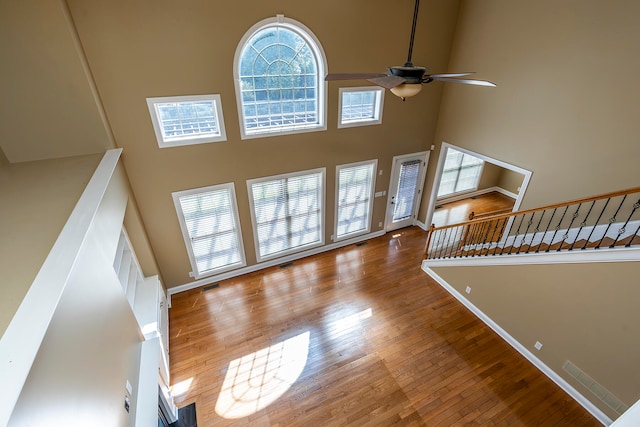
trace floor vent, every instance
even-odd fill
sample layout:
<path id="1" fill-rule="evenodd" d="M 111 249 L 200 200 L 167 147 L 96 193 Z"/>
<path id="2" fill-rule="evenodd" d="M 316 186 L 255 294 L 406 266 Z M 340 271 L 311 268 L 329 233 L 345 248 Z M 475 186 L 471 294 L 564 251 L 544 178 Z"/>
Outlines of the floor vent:
<path id="1" fill-rule="evenodd" d="M 368 243 L 367 241 L 363 241 L 363 242 L 356 243 L 355 245 L 359 247 L 362 246 L 367 245 Z"/>
<path id="2" fill-rule="evenodd" d="M 203 291 L 208 291 L 212 289 L 219 288 L 219 283 L 215 283 L 217 284 L 214 284 L 203 287 Z"/>
<path id="3" fill-rule="evenodd" d="M 278 267 L 282 269 L 284 268 L 287 268 L 293 265 L 295 263 L 291 262 L 287 262 L 287 263 L 282 264 Z"/>
<path id="4" fill-rule="evenodd" d="M 608 406 L 619 414 L 623 413 L 630 408 L 619 399 L 579 368 L 571 362 L 567 360 L 563 366 L 563 370 L 565 371 L 583 385 Z"/>

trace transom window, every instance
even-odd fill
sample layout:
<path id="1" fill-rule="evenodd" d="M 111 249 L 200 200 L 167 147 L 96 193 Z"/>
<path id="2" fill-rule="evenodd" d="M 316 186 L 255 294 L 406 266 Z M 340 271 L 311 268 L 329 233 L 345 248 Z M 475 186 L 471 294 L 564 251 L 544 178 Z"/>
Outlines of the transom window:
<path id="1" fill-rule="evenodd" d="M 368 161 L 338 166 L 336 171 L 337 177 L 337 189 L 335 237 L 336 241 L 366 233 L 370 231 L 371 218 L 374 195 L 374 185 L 377 160 Z"/>
<path id="2" fill-rule="evenodd" d="M 273 258 L 300 251 L 324 244 L 324 196 L 325 168 L 251 180 L 247 181 L 258 261 Z"/>
<path id="3" fill-rule="evenodd" d="M 158 143 L 161 148 L 201 143 L 225 141 L 226 136 L 220 98 L 216 93 L 212 95 L 178 96 L 174 97 L 147 98 L 147 102 Z"/>
<path id="4" fill-rule="evenodd" d="M 195 278 L 199 278 L 241 267 L 246 266 L 234 186 L 232 182 L 208 187 L 176 192 L 172 194 Z"/>
<path id="5" fill-rule="evenodd" d="M 479 182 L 483 167 L 484 161 L 476 157 L 448 147 L 446 158 L 438 191 L 437 197 L 443 197 L 462 192 L 476 190 Z"/>
<path id="6" fill-rule="evenodd" d="M 262 21 L 250 29 L 239 44 L 234 62 L 234 72 L 242 138 L 265 136 L 275 133 L 291 133 L 326 129 L 325 120 L 325 87 L 324 78 L 326 61 L 320 44 L 310 31 L 299 22 L 279 16 Z"/>
<path id="7" fill-rule="evenodd" d="M 382 115 L 384 95 L 384 89 L 368 86 L 370 87 L 342 88 L 339 89 L 339 108 L 340 116 L 338 128 L 378 124 L 382 123 Z"/>

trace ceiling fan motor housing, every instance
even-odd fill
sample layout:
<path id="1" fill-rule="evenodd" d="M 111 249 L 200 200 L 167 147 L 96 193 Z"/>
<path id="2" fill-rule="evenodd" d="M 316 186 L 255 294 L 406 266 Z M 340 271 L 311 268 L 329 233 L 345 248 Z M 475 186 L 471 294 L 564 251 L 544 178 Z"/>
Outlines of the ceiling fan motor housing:
<path id="1" fill-rule="evenodd" d="M 406 83 L 412 84 L 421 83 L 424 75 L 427 71 L 427 67 L 418 67 L 411 64 L 405 64 L 404 66 L 400 66 L 390 67 L 388 69 L 391 75 L 397 76 L 406 79 Z"/>

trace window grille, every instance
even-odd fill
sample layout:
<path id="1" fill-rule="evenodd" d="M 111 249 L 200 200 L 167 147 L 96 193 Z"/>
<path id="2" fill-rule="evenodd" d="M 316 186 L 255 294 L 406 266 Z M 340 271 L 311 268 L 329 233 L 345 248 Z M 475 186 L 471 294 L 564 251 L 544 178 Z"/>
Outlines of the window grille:
<path id="1" fill-rule="evenodd" d="M 154 98 L 147 98 L 147 102 L 158 143 L 161 148 L 201 143 L 226 141 L 226 136 L 220 99 L 220 95 L 200 95 L 196 96 L 185 96 Z"/>
<path id="2" fill-rule="evenodd" d="M 339 93 L 339 103 L 340 119 L 338 124 L 338 128 L 378 124 L 382 123 L 382 110 L 384 95 L 384 90 L 381 88 L 374 88 L 370 87 L 350 88 L 340 88 Z"/>
<path id="3" fill-rule="evenodd" d="M 275 133 L 289 133 L 312 130 L 325 129 L 324 109 L 325 85 L 324 80 L 325 60 L 321 47 L 313 35 L 301 24 L 280 16 L 276 20 L 270 19 L 263 21 L 252 28 L 245 36 L 238 47 L 234 68 L 242 138 L 264 136 Z"/>

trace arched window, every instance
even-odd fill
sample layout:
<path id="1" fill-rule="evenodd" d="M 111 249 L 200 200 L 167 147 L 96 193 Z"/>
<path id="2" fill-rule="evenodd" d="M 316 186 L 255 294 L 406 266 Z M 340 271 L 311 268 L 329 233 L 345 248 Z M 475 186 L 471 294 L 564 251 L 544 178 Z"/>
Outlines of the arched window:
<path id="1" fill-rule="evenodd" d="M 324 79 L 326 67 L 326 60 L 321 45 L 308 28 L 298 22 L 280 15 L 260 22 L 247 31 L 237 48 L 234 61 L 234 75 L 242 139 L 275 134 L 304 132 L 326 129 L 326 108 L 325 104 L 326 90 Z"/>

